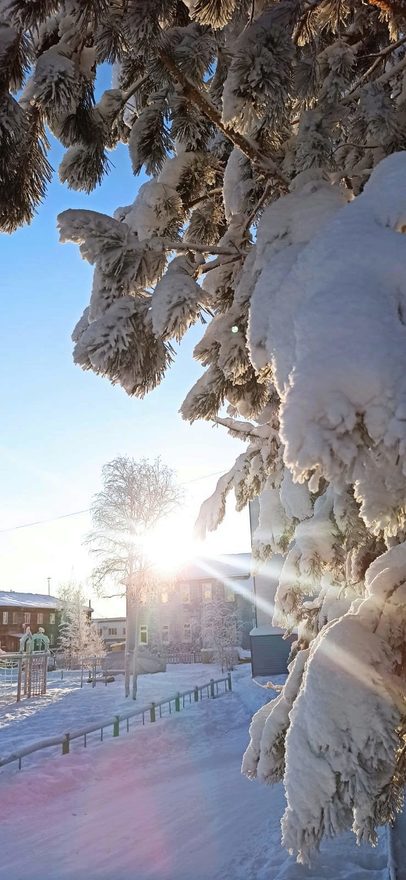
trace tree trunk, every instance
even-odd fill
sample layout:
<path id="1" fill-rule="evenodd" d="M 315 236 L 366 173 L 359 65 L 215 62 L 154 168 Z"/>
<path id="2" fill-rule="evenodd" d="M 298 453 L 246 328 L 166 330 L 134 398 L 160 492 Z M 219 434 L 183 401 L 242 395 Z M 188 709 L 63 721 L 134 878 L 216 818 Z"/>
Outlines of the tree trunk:
<path id="1" fill-rule="evenodd" d="M 125 656 L 125 697 L 130 697 L 131 662 L 132 653 L 134 652 L 135 648 L 136 639 L 134 615 L 134 601 L 131 592 L 131 585 L 128 585 L 126 591 L 126 633 Z"/>
<path id="2" fill-rule="evenodd" d="M 133 615 L 132 614 L 133 619 L 134 631 L 135 635 L 132 659 L 132 699 L 136 701 L 137 693 L 138 664 L 139 643 L 138 632 L 139 627 L 138 626 L 139 616 L 138 611 L 138 607 L 134 602 Z"/>

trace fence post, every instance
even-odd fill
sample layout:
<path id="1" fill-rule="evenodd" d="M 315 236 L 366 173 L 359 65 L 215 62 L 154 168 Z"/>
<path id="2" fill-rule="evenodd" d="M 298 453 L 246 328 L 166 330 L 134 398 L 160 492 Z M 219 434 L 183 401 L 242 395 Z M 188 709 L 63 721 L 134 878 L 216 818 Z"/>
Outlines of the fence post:
<path id="1" fill-rule="evenodd" d="M 199 701 L 199 691 L 198 686 L 195 686 L 194 691 L 194 701 L 197 702 Z"/>
<path id="2" fill-rule="evenodd" d="M 227 676 L 228 683 L 228 687 L 229 691 L 232 691 L 232 683 L 231 672 L 229 672 Z"/>
<path id="3" fill-rule="evenodd" d="M 180 693 L 178 692 L 175 697 L 175 711 L 179 712 L 180 710 Z"/>
<path id="4" fill-rule="evenodd" d="M 156 720 L 156 716 L 155 703 L 153 702 L 151 703 L 150 712 L 150 720 L 151 722 L 155 722 Z"/>
<path id="5" fill-rule="evenodd" d="M 62 743 L 62 755 L 69 754 L 70 746 L 70 734 L 66 732 L 64 739 Z"/>
<path id="6" fill-rule="evenodd" d="M 17 699 L 16 697 L 17 702 L 19 702 L 21 698 L 22 680 L 22 668 L 23 658 L 21 653 L 18 659 L 18 673 L 17 694 Z"/>
<path id="7" fill-rule="evenodd" d="M 32 695 L 32 654 L 26 654 L 25 662 L 26 676 L 24 692 L 30 699 Z"/>
<path id="8" fill-rule="evenodd" d="M 214 680 L 212 679 L 210 679 L 210 695 L 213 699 L 215 697 L 214 684 Z"/>
<path id="9" fill-rule="evenodd" d="M 118 737 L 120 732 L 120 716 L 116 715 L 114 720 L 113 727 L 113 737 Z"/>
<path id="10" fill-rule="evenodd" d="M 43 659 L 43 676 L 41 692 L 42 695 L 46 694 L 47 690 L 48 665 L 48 653 L 46 653 L 44 658 Z"/>

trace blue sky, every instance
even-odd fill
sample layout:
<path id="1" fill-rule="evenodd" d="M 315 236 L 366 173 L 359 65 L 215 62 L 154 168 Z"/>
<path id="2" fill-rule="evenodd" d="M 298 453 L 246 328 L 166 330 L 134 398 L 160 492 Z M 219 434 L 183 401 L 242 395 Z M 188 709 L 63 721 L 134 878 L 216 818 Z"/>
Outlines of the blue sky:
<path id="1" fill-rule="evenodd" d="M 99 489 L 101 466 L 118 454 L 153 457 L 160 455 L 166 464 L 174 468 L 185 485 L 185 505 L 177 528 L 187 543 L 200 501 L 212 492 L 217 478 L 205 476 L 228 468 L 242 449 L 241 443 L 228 437 L 223 429 L 200 423 L 189 426 L 177 413 L 184 396 L 202 370 L 192 359 L 192 350 L 203 329 L 200 325 L 192 329 L 182 344 L 177 360 L 161 386 L 142 401 L 128 398 L 121 388 L 111 386 L 106 380 L 82 371 L 72 363 L 70 334 L 88 301 L 93 267 L 82 261 L 76 245 L 59 245 L 56 224 L 56 213 L 70 207 L 87 207 L 111 214 L 118 205 L 130 204 L 141 181 L 132 174 L 126 147 L 122 145 L 110 155 L 113 167 L 103 183 L 90 197 L 70 191 L 55 177 L 33 223 L 10 236 L 0 236 L 1 281 L 3 305 L 1 405 L 3 415 L 0 529 L 87 508 L 92 495 Z M 90 523 L 86 515 L 36 527 L 0 534 L 0 589 L 46 591 L 46 577 L 52 577 L 52 590 L 69 577 L 86 578 L 91 563 L 81 543 Z M 208 552 L 242 552 L 249 549 L 248 512 L 237 515 L 231 507 L 226 522 L 202 549 Z M 53 141 L 50 159 L 57 169 L 63 149 Z M 103 602 L 97 604 L 97 613 L 117 613 L 118 609 Z"/>

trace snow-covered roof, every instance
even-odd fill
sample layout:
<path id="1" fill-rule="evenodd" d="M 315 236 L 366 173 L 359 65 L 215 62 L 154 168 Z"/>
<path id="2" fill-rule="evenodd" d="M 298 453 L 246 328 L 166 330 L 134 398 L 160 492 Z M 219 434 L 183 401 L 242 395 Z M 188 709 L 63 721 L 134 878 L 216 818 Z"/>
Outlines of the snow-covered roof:
<path id="1" fill-rule="evenodd" d="M 215 558 L 209 557 L 198 557 L 181 569 L 177 577 L 177 581 L 210 580 L 223 580 L 229 578 L 248 578 L 251 574 L 251 553 L 228 554 Z"/>
<path id="2" fill-rule="evenodd" d="M 12 590 L 8 591 L 0 591 L 0 606 L 6 605 L 6 606 L 46 608 L 47 607 L 54 609 L 59 607 L 60 603 L 59 599 L 53 596 L 26 592 L 19 592 Z"/>

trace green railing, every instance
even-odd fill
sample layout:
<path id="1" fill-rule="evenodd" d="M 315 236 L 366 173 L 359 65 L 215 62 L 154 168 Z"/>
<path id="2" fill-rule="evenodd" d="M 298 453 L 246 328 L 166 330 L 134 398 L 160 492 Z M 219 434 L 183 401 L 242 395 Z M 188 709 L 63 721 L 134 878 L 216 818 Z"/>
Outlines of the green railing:
<path id="1" fill-rule="evenodd" d="M 17 761 L 21 770 L 23 758 L 41 750 L 61 745 L 61 755 L 69 754 L 71 741 L 83 738 L 83 745 L 87 747 L 87 738 L 89 734 L 100 732 L 100 740 L 104 741 L 104 730 L 111 728 L 113 737 L 118 737 L 123 729 L 124 723 L 126 732 L 130 732 L 130 719 L 139 718 L 143 726 L 148 721 L 152 723 L 166 714 L 170 714 L 178 712 L 188 704 L 197 703 L 205 698 L 213 699 L 232 690 L 231 672 L 226 677 L 215 680 L 211 679 L 207 684 L 197 685 L 189 690 L 177 693 L 170 697 L 159 701 L 153 701 L 148 706 L 119 713 L 112 718 L 96 722 L 83 728 L 38 741 L 3 757 L 0 756 L 0 768 Z M 163 711 L 167 708 L 167 712 Z"/>

